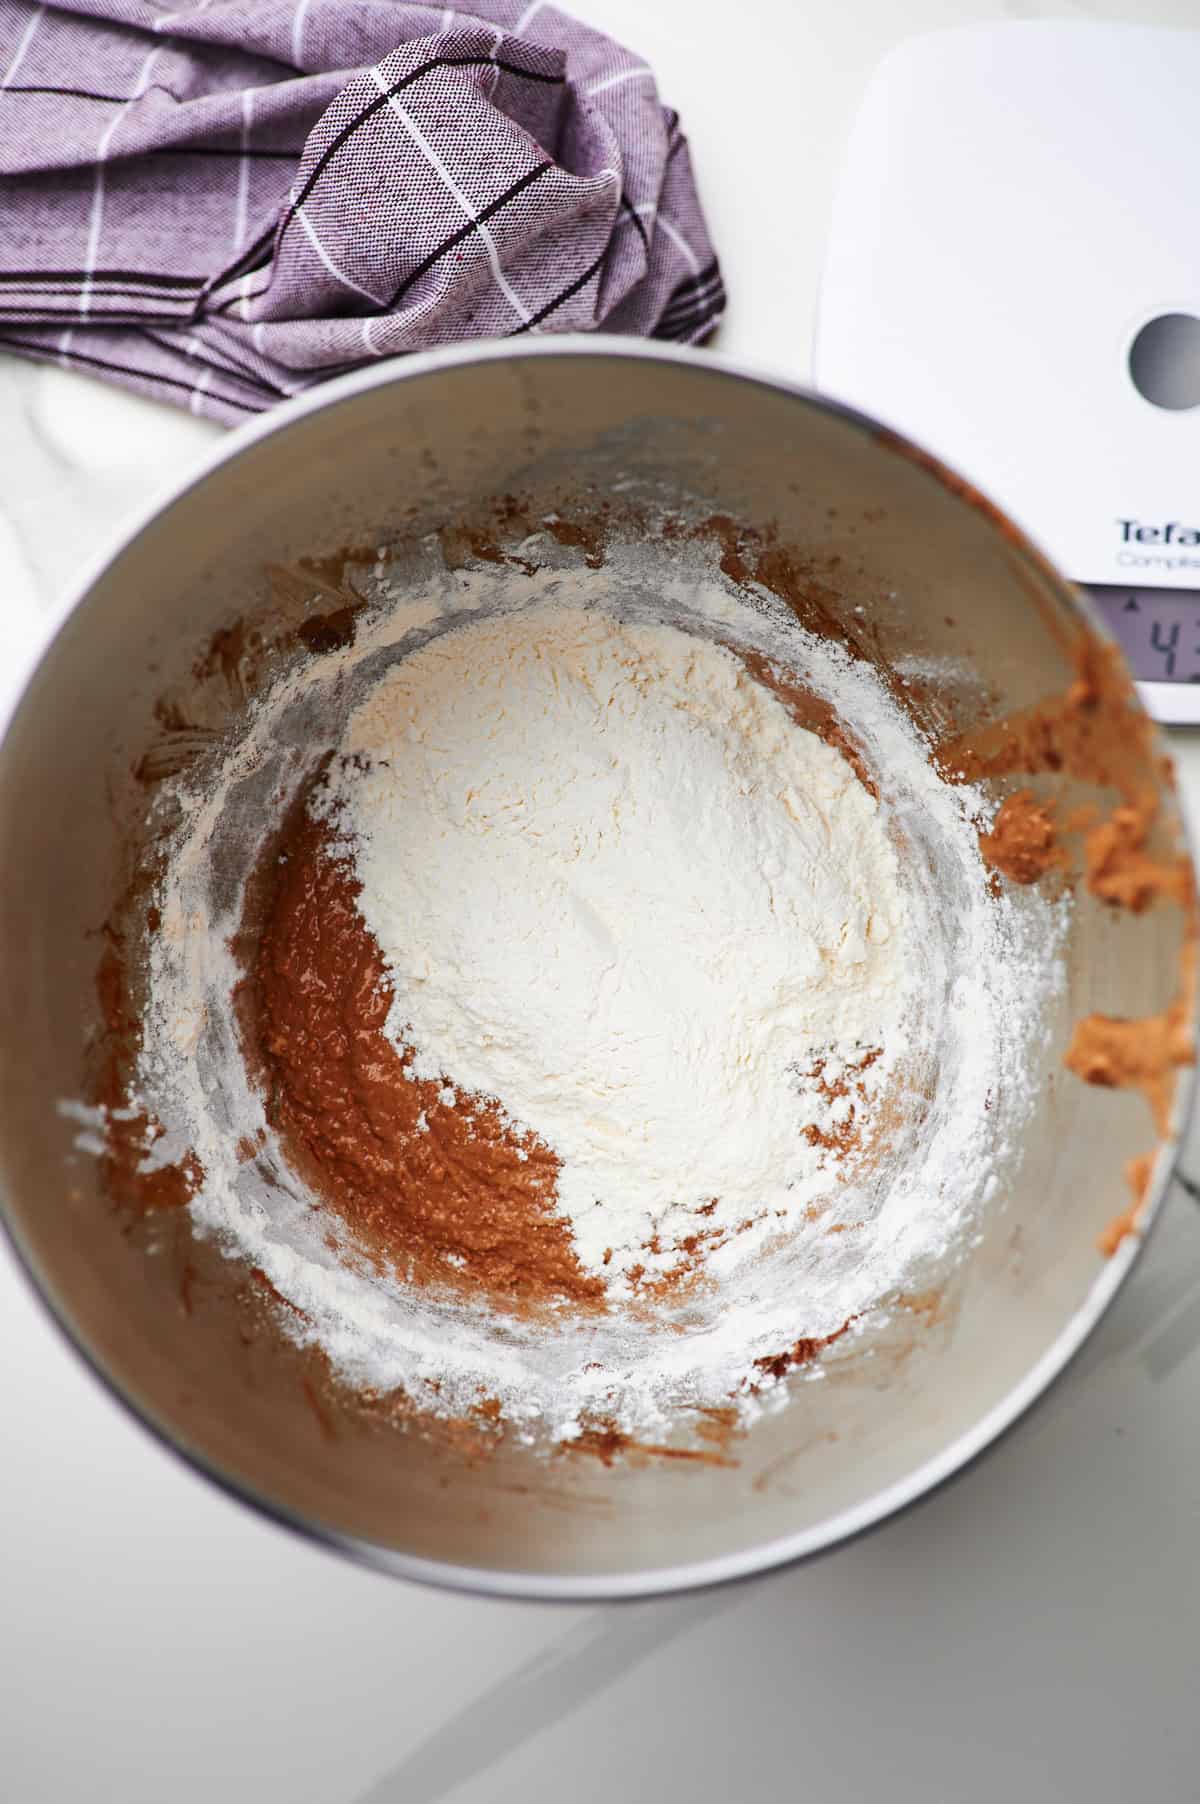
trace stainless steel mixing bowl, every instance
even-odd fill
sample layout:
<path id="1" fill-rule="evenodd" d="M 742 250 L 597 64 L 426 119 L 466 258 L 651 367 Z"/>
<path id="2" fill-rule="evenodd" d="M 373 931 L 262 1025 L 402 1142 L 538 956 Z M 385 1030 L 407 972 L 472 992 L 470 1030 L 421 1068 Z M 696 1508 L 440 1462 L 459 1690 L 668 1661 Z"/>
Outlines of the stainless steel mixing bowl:
<path id="1" fill-rule="evenodd" d="M 489 497 L 519 488 L 535 511 L 631 492 L 755 527 L 771 521 L 817 572 L 830 615 L 866 622 L 889 659 L 968 658 L 983 683 L 951 699 L 987 718 L 1064 691 L 1075 675 L 1060 632 L 1087 622 L 1081 601 L 1017 533 L 939 470 L 863 418 L 786 385 L 742 374 L 712 357 L 618 341 L 562 340 L 428 355 L 347 377 L 235 434 L 94 573 L 30 681 L 0 749 L 0 847 L 5 922 L 0 951 L 0 1173 L 6 1219 L 32 1277 L 91 1364 L 151 1427 L 207 1474 L 276 1517 L 388 1571 L 479 1591 L 567 1598 L 632 1596 L 728 1579 L 818 1552 L 877 1523 L 954 1473 L 995 1440 L 1057 1376 L 1108 1305 L 1136 1257 L 1136 1238 L 1103 1261 L 1096 1234 L 1126 1200 L 1122 1166 L 1154 1139 L 1141 1097 L 1087 1087 L 1060 1069 L 1072 1019 L 1092 1009 L 1134 1017 L 1164 1008 L 1176 988 L 1183 922 L 1177 907 L 1116 913 L 1080 894 L 1068 938 L 1068 990 L 1047 1016 L 1050 1035 L 1018 1181 L 989 1215 L 953 1318 L 915 1310 L 907 1332 L 882 1358 L 843 1362 L 726 1448 L 725 1464 L 668 1459 L 531 1461 L 512 1449 L 487 1459 L 317 1398 L 300 1355 L 234 1306 L 247 1275 L 189 1236 L 185 1217 L 154 1223 L 149 1250 L 131 1245 L 58 1103 L 81 1093 L 102 929 L 122 880 L 119 821 L 134 803 L 128 774 L 154 733 L 153 702 L 235 618 L 252 623 L 269 608 L 266 566 L 462 520 Z M 1170 1143 L 1156 1163 L 1144 1220 L 1152 1223 L 1169 1178 Z M 1054 786 L 1064 808 L 1092 793 L 1064 776 Z M 1164 832 L 1177 824 L 1172 794 L 1163 784 Z M 241 703 L 234 669 L 225 702 L 232 719 Z M 667 537 L 656 546 L 666 572 L 676 552 Z M 1191 1084 L 1178 1084 L 1176 1128 Z"/>

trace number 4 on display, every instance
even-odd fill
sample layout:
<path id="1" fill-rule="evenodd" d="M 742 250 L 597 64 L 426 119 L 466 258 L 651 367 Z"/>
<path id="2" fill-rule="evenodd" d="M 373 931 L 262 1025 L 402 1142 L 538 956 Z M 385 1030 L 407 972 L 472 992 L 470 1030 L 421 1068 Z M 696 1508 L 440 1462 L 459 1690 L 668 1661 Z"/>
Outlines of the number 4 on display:
<path id="1" fill-rule="evenodd" d="M 1176 657 L 1176 650 L 1180 634 L 1179 622 L 1173 623 L 1164 636 L 1163 622 L 1155 621 L 1151 628 L 1151 646 L 1166 658 L 1166 669 L 1165 673 L 1168 678 L 1174 675 Z"/>

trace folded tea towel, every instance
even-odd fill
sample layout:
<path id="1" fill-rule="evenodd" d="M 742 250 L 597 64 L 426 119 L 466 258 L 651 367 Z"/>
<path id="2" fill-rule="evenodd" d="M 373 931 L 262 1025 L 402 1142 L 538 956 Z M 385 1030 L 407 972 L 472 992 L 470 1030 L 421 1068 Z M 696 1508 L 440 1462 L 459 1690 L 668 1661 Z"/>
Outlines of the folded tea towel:
<path id="1" fill-rule="evenodd" d="M 469 11 L 380 0 L 54 0 L 0 0 L 0 346 L 106 376 L 227 422 L 242 418 L 343 369 L 416 349 L 477 338 L 598 329 L 692 342 L 706 337 L 723 310 L 723 289 L 676 115 L 661 104 L 651 69 L 612 40 L 540 0 L 469 0 Z"/>

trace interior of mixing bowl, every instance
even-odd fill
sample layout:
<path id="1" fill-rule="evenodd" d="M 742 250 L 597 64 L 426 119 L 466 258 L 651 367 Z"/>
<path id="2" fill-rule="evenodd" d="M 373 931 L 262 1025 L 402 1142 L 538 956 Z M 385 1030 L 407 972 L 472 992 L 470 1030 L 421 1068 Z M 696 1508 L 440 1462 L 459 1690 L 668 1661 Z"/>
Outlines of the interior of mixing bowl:
<path id="1" fill-rule="evenodd" d="M 1001 521 L 866 423 L 702 361 L 584 348 L 455 364 L 434 358 L 392 380 L 352 379 L 323 404 L 253 438 L 154 519 L 96 580 L 39 668 L 0 754 L 0 859 L 11 874 L 0 966 L 4 1111 L 0 1139 L 4 1196 L 21 1246 L 68 1328 L 149 1421 L 220 1477 L 279 1512 L 406 1570 L 499 1589 L 630 1591 L 730 1574 L 820 1546 L 864 1523 L 965 1456 L 1051 1370 L 1129 1259 L 1132 1241 L 1106 1267 L 1095 1239 L 1128 1198 L 1122 1168 L 1155 1140 L 1143 1097 L 1085 1086 L 1061 1067 L 1075 1019 L 1092 1011 L 1139 1018 L 1165 1009 L 1178 989 L 1184 914 L 1166 905 L 1134 915 L 1077 893 L 1064 946 L 1066 987 L 1046 1004 L 1047 1044 L 1029 1071 L 1035 1097 L 1017 1179 L 989 1210 L 954 1309 L 917 1297 L 871 1360 L 832 1361 L 820 1382 L 793 1381 L 788 1404 L 697 1457 L 544 1455 L 421 1433 L 324 1385 L 312 1357 L 286 1342 L 246 1272 L 189 1231 L 187 1212 L 165 1214 L 125 1235 L 59 1101 L 86 1093 L 83 1047 L 97 1022 L 96 972 L 147 796 L 134 775 L 162 742 L 161 696 L 193 680 L 207 650 L 205 727 L 235 720 L 247 701 L 247 645 L 276 642 L 312 613 L 313 593 L 271 581 L 270 569 L 437 532 L 440 557 L 472 556 L 472 522 L 552 517 L 565 556 L 594 560 L 603 533 L 633 533 L 648 507 L 705 530 L 728 576 L 785 574 L 796 606 L 856 631 L 886 665 L 937 673 L 920 704 L 946 726 L 1005 716 L 1070 689 L 1082 616 L 1070 595 Z M 652 552 L 668 584 L 682 568 L 685 535 L 656 535 Z M 1047 782 L 1061 810 L 1096 799 L 1091 785 L 1059 773 Z M 1160 836 L 1178 831 L 1172 798 L 1165 793 Z"/>

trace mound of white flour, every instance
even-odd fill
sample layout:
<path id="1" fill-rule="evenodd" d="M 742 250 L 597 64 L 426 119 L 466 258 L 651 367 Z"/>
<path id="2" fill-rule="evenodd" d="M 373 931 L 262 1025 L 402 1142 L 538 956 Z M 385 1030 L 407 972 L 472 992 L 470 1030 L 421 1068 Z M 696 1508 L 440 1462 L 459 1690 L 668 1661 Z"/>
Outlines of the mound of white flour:
<path id="1" fill-rule="evenodd" d="M 627 623 L 593 610 L 545 607 L 494 618 L 432 640 L 376 683 L 351 717 L 324 806 L 348 839 L 362 888 L 358 905 L 386 960 L 395 993 L 387 1030 L 398 1046 L 414 1049 L 414 1073 L 495 1100 L 518 1127 L 535 1132 L 562 1160 L 557 1192 L 583 1266 L 618 1287 L 623 1271 L 656 1264 L 646 1245 L 658 1236 L 661 1262 L 688 1232 L 733 1230 L 746 1220 L 796 1220 L 828 1185 L 823 1148 L 803 1132 L 851 1109 L 849 1096 L 831 1100 L 828 1073 L 877 1054 L 865 1075 L 874 1090 L 889 1079 L 905 1046 L 916 962 L 896 852 L 879 806 L 839 752 L 794 722 L 783 703 L 726 647 L 659 623 Z"/>
<path id="2" fill-rule="evenodd" d="M 637 548 L 613 547 L 603 570 L 446 571 L 433 556 L 393 594 L 381 569 L 353 645 L 302 661 L 254 703 L 243 733 L 200 773 L 178 779 L 165 803 L 177 819 L 151 960 L 138 1100 L 166 1126 L 158 1157 L 194 1150 L 205 1178 L 190 1206 L 198 1226 L 262 1271 L 293 1309 L 280 1312 L 283 1331 L 320 1346 L 348 1383 L 403 1391 L 428 1410 L 456 1416 L 488 1396 L 532 1435 L 569 1436 L 598 1416 L 632 1433 L 667 1433 L 685 1406 L 756 1402 L 762 1368 L 799 1339 L 871 1331 L 901 1292 L 929 1289 L 962 1265 L 985 1209 L 1009 1181 L 1043 1058 L 1046 999 L 1059 981 L 1056 906 L 1036 894 L 992 895 L 978 845 L 984 798 L 939 780 L 922 737 L 869 665 L 809 634 L 767 594 L 743 601 L 709 568 L 681 571 L 670 594 Z M 284 1157 L 243 1057 L 232 993 L 243 974 L 231 948 L 263 838 L 332 749 L 324 808 L 363 880 L 360 906 L 393 974 L 390 1037 L 449 1090 L 489 1096 L 560 1155 L 559 1202 L 584 1265 L 610 1279 L 608 1312 L 527 1320 L 388 1276 L 331 1250 L 328 1219 Z M 714 1200 L 727 1236 L 706 1256 L 704 1284 L 652 1310 L 623 1301 L 645 1242 L 669 1249 Z M 801 728 L 730 646 L 769 660 L 835 710 L 879 789 L 876 801 L 837 751 Z M 827 1143 L 852 1110 L 886 1116 L 883 1157 L 838 1162 Z M 247 1137 L 263 1146 L 259 1159 L 238 1161 Z"/>

